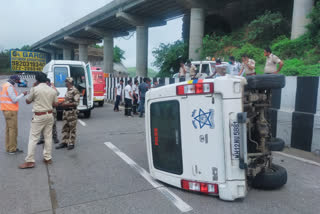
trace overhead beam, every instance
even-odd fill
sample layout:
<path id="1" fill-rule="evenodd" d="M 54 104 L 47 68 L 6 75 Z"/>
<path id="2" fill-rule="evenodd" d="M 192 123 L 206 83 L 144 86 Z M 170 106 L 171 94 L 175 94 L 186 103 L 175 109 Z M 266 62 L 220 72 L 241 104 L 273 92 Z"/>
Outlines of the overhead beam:
<path id="1" fill-rule="evenodd" d="M 143 26 L 152 27 L 163 26 L 167 24 L 167 22 L 156 18 L 147 18 L 141 17 L 127 13 L 123 12 L 118 12 L 117 14 L 116 12 L 116 17 L 120 19 L 133 26 Z"/>
<path id="2" fill-rule="evenodd" d="M 86 26 L 85 29 L 85 31 L 87 31 L 99 36 L 103 37 L 107 36 L 118 37 L 128 36 L 129 34 L 129 32 L 123 31 L 108 30 L 101 28 L 94 27 L 88 26 Z"/>
<path id="3" fill-rule="evenodd" d="M 73 49 L 77 47 L 76 45 L 72 44 L 63 44 L 51 42 L 50 45 L 51 46 L 52 46 L 56 48 L 63 49 Z"/>
<path id="4" fill-rule="evenodd" d="M 206 8 L 207 10 L 208 5 L 205 0 L 176 0 L 180 5 L 186 8 Z"/>
<path id="5" fill-rule="evenodd" d="M 68 36 L 65 36 L 64 39 L 65 40 L 72 43 L 82 45 L 86 45 L 99 43 L 103 42 L 101 40 L 97 40 L 85 38 L 80 38 Z"/>

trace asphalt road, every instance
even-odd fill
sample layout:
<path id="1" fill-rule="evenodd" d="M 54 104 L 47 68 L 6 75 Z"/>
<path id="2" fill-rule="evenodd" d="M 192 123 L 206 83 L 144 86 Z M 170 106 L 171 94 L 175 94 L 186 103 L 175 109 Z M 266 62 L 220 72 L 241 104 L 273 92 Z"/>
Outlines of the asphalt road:
<path id="1" fill-rule="evenodd" d="M 292 213 L 319 213 L 320 191 L 320 166 L 315 165 L 278 154 L 274 158 L 274 162 L 283 166 L 288 170 L 288 182 L 281 190 L 271 191 L 265 191 L 250 189 L 248 195 L 245 199 L 232 202 L 226 202 L 214 197 L 187 192 L 161 184 L 157 188 L 140 175 L 139 170 L 133 168 L 103 143 L 110 142 L 140 167 L 148 171 L 148 166 L 144 133 L 144 120 L 137 117 L 125 118 L 122 112 L 114 113 L 110 104 L 100 108 L 95 108 L 90 119 L 80 119 L 78 126 L 77 144 L 74 150 L 53 150 L 53 164 L 47 167 L 42 161 L 42 145 L 37 147 L 36 168 L 27 170 L 20 170 L 17 166 L 24 161 L 26 154 L 12 155 L 6 154 L 4 150 L 4 119 L 2 113 L 0 117 L 0 172 L 0 214 L 79 214 L 86 213 L 94 214 L 111 213 L 132 214 L 167 213 L 172 214 L 181 212 L 169 196 L 160 191 L 164 189 L 172 192 L 184 203 L 182 207 L 188 207 L 192 209 L 186 213 L 197 213 L 201 214 L 214 213 L 247 213 Z M 27 152 L 27 148 L 31 117 L 31 105 L 26 105 L 23 99 L 20 103 L 18 145 Z M 62 122 L 58 122 L 58 130 L 60 135 Z M 32 79 L 28 82 L 32 85 Z"/>

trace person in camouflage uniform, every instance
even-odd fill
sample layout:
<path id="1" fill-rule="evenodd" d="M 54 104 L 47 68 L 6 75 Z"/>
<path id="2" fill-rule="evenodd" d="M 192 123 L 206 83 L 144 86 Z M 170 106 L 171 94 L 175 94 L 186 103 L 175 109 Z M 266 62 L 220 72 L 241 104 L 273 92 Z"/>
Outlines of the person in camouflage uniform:
<path id="1" fill-rule="evenodd" d="M 56 149 L 67 148 L 69 150 L 73 149 L 75 144 L 76 136 L 76 131 L 78 112 L 77 107 L 79 103 L 80 99 L 80 95 L 79 91 L 75 88 L 73 84 L 73 80 L 71 77 L 67 77 L 65 83 L 66 81 L 66 86 L 68 89 L 67 93 L 66 93 L 64 102 L 60 103 L 59 106 L 60 106 L 64 109 L 63 112 L 63 119 L 62 138 L 62 142 L 56 148 Z"/>
<path id="2" fill-rule="evenodd" d="M 57 112 L 55 107 L 53 107 L 53 113 L 54 121 L 52 130 L 52 134 L 53 142 L 56 144 L 60 143 L 59 142 L 57 132 L 56 122 L 57 120 Z M 50 79 L 48 77 L 47 80 L 47 85 L 51 87 L 57 92 L 57 96 L 59 96 L 60 93 L 58 91 L 55 87 L 54 84 L 52 84 Z M 36 144 L 44 144 L 44 136 L 42 132 L 38 143 Z"/>

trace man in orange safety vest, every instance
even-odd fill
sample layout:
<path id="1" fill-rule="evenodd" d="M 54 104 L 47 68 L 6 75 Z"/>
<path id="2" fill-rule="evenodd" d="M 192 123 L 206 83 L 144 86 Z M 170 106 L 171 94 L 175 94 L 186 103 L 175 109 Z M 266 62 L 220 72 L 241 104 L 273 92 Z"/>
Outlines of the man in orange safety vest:
<path id="1" fill-rule="evenodd" d="M 18 126 L 17 119 L 19 107 L 18 101 L 27 94 L 27 91 L 26 91 L 19 95 L 18 94 L 14 86 L 15 84 L 20 82 L 20 79 L 18 75 L 12 75 L 7 82 L 2 85 L 2 90 L 0 90 L 0 110 L 2 111 L 6 121 L 5 142 L 6 152 L 9 154 L 15 154 L 23 151 L 19 149 L 17 147 Z"/>

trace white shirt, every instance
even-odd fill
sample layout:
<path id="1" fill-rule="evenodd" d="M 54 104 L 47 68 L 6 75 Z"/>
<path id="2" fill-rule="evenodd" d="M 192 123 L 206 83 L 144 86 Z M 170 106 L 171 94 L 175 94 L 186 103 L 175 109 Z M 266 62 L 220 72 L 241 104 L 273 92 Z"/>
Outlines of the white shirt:
<path id="1" fill-rule="evenodd" d="M 231 75 L 233 75 L 238 76 L 241 68 L 241 64 L 238 62 L 233 63 L 235 64 L 229 64 L 229 70 L 230 68 L 229 73 Z M 243 76 L 244 71 L 242 74 Z"/>
<path id="2" fill-rule="evenodd" d="M 139 95 L 138 86 L 137 85 L 133 85 L 132 88 L 132 92 L 133 92 L 137 95 Z M 132 93 L 132 95 L 133 95 L 133 94 Z"/>
<path id="3" fill-rule="evenodd" d="M 10 85 L 7 90 L 8 90 L 8 94 L 10 98 L 14 104 L 18 102 L 23 96 L 24 98 L 24 94 L 21 94 L 17 96 L 14 90 L 14 87 L 11 83 Z"/>
<path id="4" fill-rule="evenodd" d="M 129 93 L 131 93 L 132 96 L 132 88 L 129 84 L 125 87 L 124 91 L 125 89 L 125 98 L 130 99 L 132 99 Z"/>
<path id="5" fill-rule="evenodd" d="M 123 87 L 119 82 L 116 87 L 117 89 L 117 95 L 120 96 L 122 95 L 122 89 Z"/>

